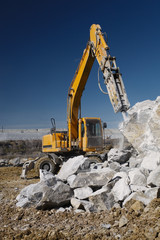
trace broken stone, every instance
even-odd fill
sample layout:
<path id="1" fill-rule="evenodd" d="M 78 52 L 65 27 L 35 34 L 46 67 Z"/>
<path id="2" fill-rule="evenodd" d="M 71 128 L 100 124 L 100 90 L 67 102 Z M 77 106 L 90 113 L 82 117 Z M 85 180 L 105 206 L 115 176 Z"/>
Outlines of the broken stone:
<path id="1" fill-rule="evenodd" d="M 74 209 L 80 209 L 81 207 L 81 203 L 80 199 L 75 198 L 71 198 L 71 205 L 72 205 Z"/>
<path id="2" fill-rule="evenodd" d="M 83 188 L 78 188 L 74 189 L 74 194 L 75 198 L 81 199 L 85 199 L 89 197 L 93 192 L 93 190 L 89 187 L 81 187 Z"/>
<path id="3" fill-rule="evenodd" d="M 84 210 L 88 212 L 93 212 L 94 210 L 94 208 L 93 203 L 89 202 L 90 201 L 80 200 L 75 198 L 71 198 L 71 205 L 72 205 L 74 209 L 79 209 Z"/>
<path id="4" fill-rule="evenodd" d="M 69 186 L 60 181 L 55 178 L 57 177 L 53 177 L 44 181 L 40 181 L 39 183 L 33 184 L 30 185 L 21 190 L 20 194 L 17 196 L 16 200 L 18 201 L 16 205 L 18 207 L 27 207 L 34 206 L 38 209 L 50 209 L 54 207 L 56 208 L 58 207 L 62 207 L 69 203 L 72 196 L 73 196 L 73 192 Z"/>
<path id="5" fill-rule="evenodd" d="M 146 186 L 147 182 L 147 179 L 146 178 L 139 169 L 135 168 L 136 169 L 131 170 L 128 175 L 130 180 L 130 184 L 132 184 L 142 186 Z"/>
<path id="6" fill-rule="evenodd" d="M 70 183 L 70 187 L 73 188 L 88 187 L 86 186 L 93 187 L 101 187 L 108 183 L 108 181 L 112 178 L 115 173 L 115 171 L 114 171 L 109 168 L 102 168 L 104 169 L 95 170 L 91 172 L 86 172 L 78 173 L 75 179 L 71 182 Z"/>
<path id="7" fill-rule="evenodd" d="M 111 224 L 101 224 L 102 229 L 103 228 L 110 229 L 111 228 Z"/>
<path id="8" fill-rule="evenodd" d="M 117 172 L 120 171 L 121 165 L 117 162 L 111 162 L 109 165 L 109 167 L 113 170 Z"/>
<path id="9" fill-rule="evenodd" d="M 150 173 L 147 179 L 147 184 L 152 187 L 156 187 L 154 186 L 160 187 L 160 166 L 157 167 L 157 168 Z"/>
<path id="10" fill-rule="evenodd" d="M 147 100 L 139 103 L 135 104 L 132 108 L 128 110 L 128 117 L 129 115 L 128 121 L 124 122 L 122 127 L 121 125 L 121 129 L 124 135 L 133 146 L 139 153 L 143 153 L 149 150 L 151 150 L 156 151 L 160 149 L 160 97 L 159 97 L 154 101 Z"/>
<path id="11" fill-rule="evenodd" d="M 44 169 L 40 169 L 39 171 L 40 175 L 40 181 L 44 181 L 50 179 L 54 179 L 56 184 L 57 181 L 57 178 L 54 177 L 53 173 L 50 172 Z"/>
<path id="12" fill-rule="evenodd" d="M 123 178 L 121 179 L 117 182 L 115 184 L 112 190 L 113 191 L 111 191 L 114 196 L 116 202 L 121 201 L 123 201 L 131 192 L 131 190 L 127 182 L 126 183 L 126 179 Z"/>
<path id="13" fill-rule="evenodd" d="M 68 185 L 63 183 L 63 182 L 58 181 L 56 185 L 54 187 L 50 188 L 47 187 L 44 191 L 43 194 L 43 196 L 36 206 L 37 209 L 49 209 L 53 208 L 62 207 L 70 204 L 70 199 L 71 199 L 73 195 L 73 191 L 71 189 Z"/>
<path id="14" fill-rule="evenodd" d="M 97 192 L 97 194 L 93 194 L 93 195 L 89 197 L 90 202 L 93 203 L 94 207 L 94 208 L 96 211 L 109 210 L 113 207 L 114 203 L 115 203 L 113 194 L 111 193 L 105 192 L 105 191 L 98 194 Z"/>
<path id="15" fill-rule="evenodd" d="M 118 178 L 117 179 L 117 180 L 114 186 L 111 191 L 114 196 L 116 202 L 121 201 L 123 201 L 131 192 L 131 190 L 129 186 L 129 180 L 127 175 L 128 174 L 124 172 L 120 172 L 116 174 L 115 174 L 113 178 L 114 179 Z"/>
<path id="16" fill-rule="evenodd" d="M 132 192 L 145 192 L 148 188 L 144 186 L 136 185 L 132 185 L 134 184 L 130 185 L 130 188 Z"/>
<path id="17" fill-rule="evenodd" d="M 152 199 L 156 198 L 160 198 L 160 188 L 159 187 L 156 187 L 152 188 L 146 189 L 145 193 L 147 197 L 151 198 Z"/>
<path id="18" fill-rule="evenodd" d="M 87 159 L 86 157 L 85 159 L 85 157 L 81 155 L 82 156 L 79 156 L 71 158 L 66 162 L 65 161 L 61 168 L 57 176 L 59 178 L 62 180 L 66 180 L 69 176 L 75 174 L 82 165 Z"/>
<path id="19" fill-rule="evenodd" d="M 131 157 L 129 160 L 129 167 L 132 168 L 136 168 L 140 167 L 142 160 L 143 159 L 141 159 L 137 157 L 138 158 L 134 157 Z"/>
<path id="20" fill-rule="evenodd" d="M 114 148 L 113 148 L 109 151 L 108 156 L 108 160 L 109 164 L 111 162 L 117 162 L 121 164 L 122 164 L 128 161 L 131 155 L 131 152 L 126 150 L 122 150 Z"/>
<path id="21" fill-rule="evenodd" d="M 69 176 L 67 179 L 67 181 L 70 186 L 72 185 L 76 177 L 75 173 L 74 175 Z"/>
<path id="22" fill-rule="evenodd" d="M 144 156 L 142 161 L 141 166 L 142 167 L 149 170 L 153 170 L 157 168 L 159 166 L 160 162 L 160 151 L 152 151 L 150 150 L 146 152 L 146 156 Z"/>
<path id="23" fill-rule="evenodd" d="M 127 202 L 131 200 L 131 199 L 140 201 L 146 206 L 154 199 L 150 197 L 145 194 L 146 193 L 140 192 L 135 192 L 133 193 L 132 193 L 124 200 L 123 205 L 124 206 Z"/>

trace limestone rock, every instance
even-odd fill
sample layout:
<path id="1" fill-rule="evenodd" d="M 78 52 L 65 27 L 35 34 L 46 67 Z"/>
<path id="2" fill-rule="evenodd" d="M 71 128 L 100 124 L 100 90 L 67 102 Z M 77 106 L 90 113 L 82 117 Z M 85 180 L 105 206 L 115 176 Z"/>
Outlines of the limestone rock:
<path id="1" fill-rule="evenodd" d="M 112 190 L 113 191 L 111 191 L 114 196 L 116 202 L 121 201 L 122 201 L 127 197 L 128 197 L 131 192 L 131 190 L 129 186 L 129 183 L 127 174 L 123 173 L 124 177 L 123 177 L 116 182 Z"/>
<path id="2" fill-rule="evenodd" d="M 129 167 L 132 168 L 136 168 L 140 167 L 142 160 L 142 158 L 135 157 L 131 157 L 129 160 Z"/>
<path id="3" fill-rule="evenodd" d="M 85 199 L 89 197 L 93 192 L 93 190 L 89 187 L 81 187 L 83 188 L 78 188 L 74 189 L 74 196 L 79 199 Z"/>
<path id="4" fill-rule="evenodd" d="M 160 166 L 158 167 L 150 173 L 149 177 L 147 179 L 147 184 L 151 186 L 155 186 L 160 187 Z"/>
<path id="5" fill-rule="evenodd" d="M 16 205 L 16 206 L 21 207 L 27 207 L 34 206 L 38 209 L 49 209 L 55 207 L 59 207 L 64 206 L 69 203 L 72 196 L 73 196 L 73 192 L 69 186 L 60 181 L 55 177 L 50 178 L 44 181 L 40 181 L 39 183 L 33 184 L 30 185 L 21 190 L 20 194 L 17 196 L 16 200 L 18 201 Z"/>
<path id="6" fill-rule="evenodd" d="M 155 169 L 159 166 L 160 162 L 160 153 L 159 151 L 147 150 L 149 151 L 144 154 L 146 154 L 143 158 L 142 162 L 140 166 L 144 168 L 149 170 L 153 170 Z"/>
<path id="7" fill-rule="evenodd" d="M 57 176 L 59 178 L 63 180 L 65 180 L 71 175 L 75 174 L 80 167 L 85 161 L 86 160 L 88 159 L 86 158 L 85 157 L 81 155 L 81 156 L 74 157 L 69 159 L 68 161 L 63 164 Z"/>
<path id="8" fill-rule="evenodd" d="M 119 163 L 122 164 L 129 160 L 130 156 L 131 156 L 131 152 L 126 150 L 122 150 L 115 148 L 113 148 L 109 151 L 108 156 L 108 162 L 114 162 L 114 161 Z"/>
<path id="9" fill-rule="evenodd" d="M 36 206 L 37 209 L 49 209 L 53 208 L 62 207 L 68 205 L 69 205 L 71 197 L 73 196 L 73 192 L 70 187 L 62 182 L 58 181 L 56 185 L 54 187 L 50 188 L 47 187 L 44 192 L 43 195 L 42 199 L 40 200 Z"/>
<path id="10" fill-rule="evenodd" d="M 54 179 L 56 184 L 57 181 L 55 180 L 58 179 L 54 177 L 53 173 L 50 172 L 44 169 L 41 169 L 39 170 L 40 174 L 40 181 L 44 181 L 50 179 Z"/>
<path id="11" fill-rule="evenodd" d="M 120 169 L 121 165 L 117 162 L 111 162 L 109 165 L 109 167 L 113 170 L 117 172 L 121 170 Z"/>
<path id="12" fill-rule="evenodd" d="M 147 100 L 139 103 L 136 103 L 132 108 L 128 110 L 128 120 L 124 122 L 121 126 L 121 130 L 124 135 L 133 146 L 139 153 L 143 153 L 149 151 L 147 150 L 155 151 L 159 151 L 160 149 L 160 97 L 156 97 L 158 98 L 154 101 Z"/>
<path id="13" fill-rule="evenodd" d="M 132 193 L 124 200 L 123 205 L 124 206 L 127 202 L 131 200 L 131 199 L 140 201 L 145 205 L 147 206 L 153 199 L 152 197 L 146 196 L 148 195 L 142 192 L 135 192 L 133 193 Z"/>
<path id="14" fill-rule="evenodd" d="M 94 207 L 93 203 L 92 203 L 88 201 L 78 199 L 74 198 L 71 198 L 71 204 L 74 209 L 80 209 L 84 210 L 88 212 L 92 212 L 94 211 Z"/>
<path id="15" fill-rule="evenodd" d="M 146 189 L 145 194 L 146 196 L 152 199 L 156 198 L 160 198 L 160 187 L 156 187 L 152 188 Z"/>
<path id="16" fill-rule="evenodd" d="M 130 184 L 132 184 L 142 186 L 146 186 L 147 182 L 147 180 L 145 176 L 144 176 L 139 169 L 135 168 L 136 169 L 131 170 L 128 175 L 130 180 Z"/>
<path id="17" fill-rule="evenodd" d="M 144 192 L 148 190 L 148 188 L 144 186 L 136 185 L 132 184 L 131 186 L 130 184 L 130 188 L 132 192 Z"/>
<path id="18" fill-rule="evenodd" d="M 113 194 L 111 193 L 109 193 L 105 191 L 102 192 L 98 194 L 93 194 L 93 195 L 89 197 L 90 202 L 92 202 L 94 206 L 94 209 L 96 209 L 96 211 L 109 210 L 113 207 L 114 203 L 115 203 Z"/>
<path id="19" fill-rule="evenodd" d="M 97 170 L 90 172 L 86 172 L 78 173 L 75 179 L 71 182 L 70 183 L 70 187 L 73 188 L 79 188 L 88 186 L 91 187 L 99 187 L 103 186 L 108 183 L 108 181 L 112 178 L 115 173 L 115 171 L 114 171 L 109 168 L 105 168 Z"/>

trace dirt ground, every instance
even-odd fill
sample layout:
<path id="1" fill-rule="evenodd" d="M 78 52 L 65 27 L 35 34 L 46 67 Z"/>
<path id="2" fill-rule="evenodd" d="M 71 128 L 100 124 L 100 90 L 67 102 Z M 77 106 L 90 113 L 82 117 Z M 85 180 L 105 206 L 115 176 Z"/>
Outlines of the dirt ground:
<path id="1" fill-rule="evenodd" d="M 112 239 L 126 239 L 131 240 L 136 239 L 160 239 L 160 199 L 154 199 L 147 207 L 137 201 L 130 201 L 125 208 L 114 208 L 109 212 L 105 211 L 98 213 L 85 213 L 87 212 L 76 213 L 73 211 L 58 212 L 55 210 L 40 211 L 33 208 L 27 208 L 25 209 L 16 207 L 16 197 L 19 193 L 21 189 L 28 185 L 40 181 L 35 176 L 34 172 L 29 173 L 27 181 L 20 179 L 21 169 L 20 167 L 1 167 L 0 172 L 0 239 L 16 239 L 14 240 L 23 239 L 42 240 L 71 239 L 75 240 L 86 239 L 92 240 L 97 239 Z"/>

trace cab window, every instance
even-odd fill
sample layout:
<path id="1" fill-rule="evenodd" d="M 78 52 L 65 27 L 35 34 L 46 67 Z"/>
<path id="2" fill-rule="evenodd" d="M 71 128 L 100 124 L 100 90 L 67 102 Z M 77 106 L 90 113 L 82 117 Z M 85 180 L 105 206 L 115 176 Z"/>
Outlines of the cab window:
<path id="1" fill-rule="evenodd" d="M 99 121 L 97 120 L 92 120 L 88 119 L 86 120 L 87 130 L 87 136 L 92 136 L 90 137 L 95 136 L 101 136 L 102 132 L 101 134 L 101 126 Z"/>

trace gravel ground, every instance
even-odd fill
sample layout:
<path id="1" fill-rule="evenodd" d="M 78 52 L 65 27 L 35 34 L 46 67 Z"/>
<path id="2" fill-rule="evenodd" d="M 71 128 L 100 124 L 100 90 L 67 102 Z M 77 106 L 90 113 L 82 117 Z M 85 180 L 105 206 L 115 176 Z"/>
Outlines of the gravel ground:
<path id="1" fill-rule="evenodd" d="M 0 239 L 16 239 L 14 240 L 23 239 L 42 240 L 71 239 L 75 240 L 82 239 L 88 239 L 92 240 L 97 239 L 112 239 L 126 239 L 130 240 L 135 239 L 147 239 L 151 240 L 156 239 L 160 239 L 160 199 L 154 199 L 147 207 L 137 201 L 130 201 L 126 207 L 122 209 L 120 208 L 113 208 L 110 212 L 105 211 L 98 213 L 90 213 L 82 212 L 76 213 L 72 211 L 59 212 L 55 209 L 44 211 L 37 210 L 33 208 L 27 208 L 25 209 L 16 207 L 16 197 L 19 193 L 21 189 L 30 184 L 38 182 L 39 180 L 35 175 L 34 171 L 30 172 L 27 180 L 20 179 L 21 169 L 20 167 L 0 167 L 0 213 L 1 211 L 0 220 Z"/>

